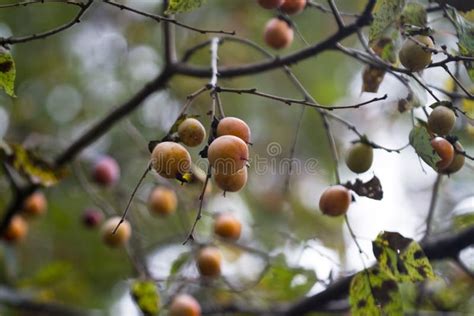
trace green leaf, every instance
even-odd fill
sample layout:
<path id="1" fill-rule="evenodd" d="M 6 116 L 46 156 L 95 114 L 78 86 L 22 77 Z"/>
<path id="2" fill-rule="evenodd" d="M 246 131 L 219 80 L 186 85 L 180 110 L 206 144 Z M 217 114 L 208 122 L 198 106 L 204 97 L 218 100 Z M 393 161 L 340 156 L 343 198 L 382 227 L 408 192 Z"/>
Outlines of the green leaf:
<path id="1" fill-rule="evenodd" d="M 397 282 L 377 267 L 361 271 L 354 276 L 351 282 L 349 299 L 351 307 L 351 312 L 352 316 L 375 316 L 390 315 L 392 316 L 403 315 L 403 307 L 400 293 Z"/>
<path id="2" fill-rule="evenodd" d="M 474 57 L 474 23 L 468 21 L 454 9 L 451 9 L 450 12 L 456 28 L 459 41 L 458 40 L 459 53 L 463 56 Z M 471 81 L 474 81 L 474 62 L 470 61 L 463 61 L 469 75 Z"/>
<path id="3" fill-rule="evenodd" d="M 23 287 L 40 287 L 44 288 L 53 286 L 58 283 L 65 280 L 73 271 L 73 267 L 70 263 L 61 261 L 56 261 L 58 262 L 53 262 L 44 266 L 31 278 L 20 281 L 20 285 Z"/>
<path id="4" fill-rule="evenodd" d="M 14 61 L 9 51 L 0 47 L 0 87 L 4 89 L 7 94 L 11 96 L 15 96 L 14 91 L 14 85 L 16 74 L 16 70 Z"/>
<path id="5" fill-rule="evenodd" d="M 179 272 L 184 265 L 190 260 L 191 256 L 192 255 L 188 252 L 184 252 L 186 253 L 183 253 L 172 263 L 169 274 L 172 276 Z"/>
<path id="6" fill-rule="evenodd" d="M 380 269 L 395 280 L 401 282 L 409 282 L 422 281 L 426 279 L 436 279 L 430 263 L 419 244 L 415 241 L 409 238 L 405 238 L 400 234 L 396 232 L 381 232 L 373 243 L 373 250 L 374 254 L 377 259 Z"/>
<path id="7" fill-rule="evenodd" d="M 452 213 L 452 220 L 453 228 L 457 230 L 464 229 L 470 227 L 474 225 L 474 196 L 471 196 L 464 199 L 458 203 Z"/>
<path id="8" fill-rule="evenodd" d="M 462 214 L 458 215 L 453 218 L 453 224 L 456 229 L 464 229 L 469 227 L 474 226 L 474 213 L 465 213 L 467 214 Z"/>
<path id="9" fill-rule="evenodd" d="M 66 175 L 66 170 L 63 168 L 57 168 L 50 163 L 44 160 L 31 150 L 25 148 L 21 145 L 13 143 L 7 143 L 2 141 L 0 145 L 0 159 L 5 161 L 15 169 L 18 173 L 27 178 L 33 183 L 45 186 L 50 186 L 54 185 Z"/>
<path id="10" fill-rule="evenodd" d="M 426 127 L 417 125 L 411 131 L 409 135 L 409 140 L 410 144 L 415 150 L 418 155 L 421 159 L 435 170 L 436 170 L 436 165 L 442 158 L 436 153 L 431 145 L 431 138 L 429 133 Z"/>
<path id="11" fill-rule="evenodd" d="M 257 289 L 262 291 L 265 297 L 272 301 L 291 301 L 306 295 L 314 285 L 317 280 L 314 270 L 309 270 L 297 267 L 289 267 L 283 254 L 281 254 L 272 261 L 272 265 L 268 272 L 264 276 L 258 284 Z"/>
<path id="12" fill-rule="evenodd" d="M 397 21 L 400 15 L 405 4 L 405 0 L 381 0 L 377 2 L 377 6 L 375 10 L 373 23 L 371 25 L 369 31 L 369 42 L 371 44 L 382 37 L 390 26 L 396 21 Z"/>
<path id="13" fill-rule="evenodd" d="M 406 4 L 400 17 L 400 21 L 402 25 L 410 25 L 420 27 L 427 27 L 427 14 L 425 6 L 415 2 L 411 2 Z"/>
<path id="14" fill-rule="evenodd" d="M 191 11 L 202 6 L 205 1 L 206 0 L 170 0 L 169 3 L 168 7 L 166 11 L 166 14 L 171 14 L 185 12 Z"/>
<path id="15" fill-rule="evenodd" d="M 134 300 L 144 315 L 150 316 L 153 315 L 158 315 L 160 308 L 160 298 L 158 293 L 158 289 L 153 281 L 135 281 L 131 286 L 131 294 Z"/>

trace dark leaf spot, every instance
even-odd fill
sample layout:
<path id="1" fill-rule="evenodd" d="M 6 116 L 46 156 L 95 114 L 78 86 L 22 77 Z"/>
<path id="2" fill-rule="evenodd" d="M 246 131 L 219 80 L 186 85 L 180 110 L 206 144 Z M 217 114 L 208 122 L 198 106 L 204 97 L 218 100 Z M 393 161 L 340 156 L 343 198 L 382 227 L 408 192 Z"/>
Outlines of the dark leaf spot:
<path id="1" fill-rule="evenodd" d="M 423 277 L 426 277 L 427 275 L 425 270 L 422 266 L 418 266 L 416 269 L 419 274 Z"/>
<path id="2" fill-rule="evenodd" d="M 412 239 L 403 237 L 402 235 L 396 232 L 385 232 L 384 235 L 384 239 L 388 241 L 390 248 L 396 250 L 398 254 L 399 253 L 405 250 L 412 241 Z"/>
<path id="3" fill-rule="evenodd" d="M 417 260 L 423 258 L 425 256 L 423 252 L 421 250 L 417 250 L 413 255 L 414 259 Z"/>
<path id="4" fill-rule="evenodd" d="M 403 261 L 401 260 L 397 260 L 397 267 L 398 271 L 402 274 L 407 274 L 408 272 L 405 266 Z"/>
<path id="5" fill-rule="evenodd" d="M 5 73 L 11 70 L 13 66 L 13 63 L 10 61 L 6 61 L 2 63 L 0 63 L 0 72 Z"/>
<path id="6" fill-rule="evenodd" d="M 366 306 L 367 305 L 367 301 L 363 299 L 359 300 L 361 301 L 358 301 L 357 306 L 358 308 L 362 308 Z"/>
<path id="7" fill-rule="evenodd" d="M 373 244 L 373 251 L 374 255 L 377 259 L 381 256 L 382 252 L 382 248 L 378 246 L 374 241 Z"/>
<path id="8" fill-rule="evenodd" d="M 379 286 L 381 287 L 373 287 L 374 294 L 373 292 L 374 297 L 379 304 L 384 305 L 390 302 L 391 298 L 390 294 L 397 289 L 397 284 L 395 281 L 391 280 L 386 280 Z"/>

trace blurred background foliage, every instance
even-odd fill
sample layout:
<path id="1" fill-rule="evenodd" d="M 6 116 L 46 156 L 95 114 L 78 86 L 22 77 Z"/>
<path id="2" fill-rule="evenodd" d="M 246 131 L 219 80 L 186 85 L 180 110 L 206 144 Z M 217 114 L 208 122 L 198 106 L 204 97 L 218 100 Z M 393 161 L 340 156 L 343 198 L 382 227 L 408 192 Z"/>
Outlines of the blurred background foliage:
<path id="1" fill-rule="evenodd" d="M 137 312 L 129 300 L 127 285 L 136 274 L 126 250 L 108 249 L 102 244 L 98 231 L 85 228 L 80 217 L 86 208 L 99 208 L 108 214 L 121 213 L 149 158 L 146 141 L 162 138 L 173 123 L 186 96 L 204 85 L 206 80 L 175 77 L 167 90 L 153 95 L 135 112 L 81 154 L 69 171 L 71 176 L 46 191 L 49 205 L 45 217 L 30 221 L 29 236 L 19 245 L 2 244 L 0 250 L 0 283 L 23 290 L 44 301 L 55 301 L 96 310 L 110 310 L 113 315 L 132 315 Z M 163 65 L 161 24 L 96 1 L 78 25 L 53 37 L 14 46 L 11 50 L 17 65 L 16 99 L 0 93 L 0 136 L 7 140 L 22 143 L 48 158 L 58 153 L 85 129 L 128 98 L 159 72 Z M 284 174 L 270 171 L 258 175 L 252 167 L 248 185 L 242 192 L 225 196 L 214 187 L 208 198 L 204 219 L 198 226 L 199 240 L 211 240 L 212 213 L 230 211 L 243 220 L 245 228 L 241 242 L 270 254 L 272 263 L 268 271 L 259 256 L 218 241 L 225 254 L 224 277 L 235 288 L 250 286 L 248 291 L 206 289 L 195 294 L 206 301 L 247 300 L 263 306 L 273 301 L 291 301 L 307 293 L 320 290 L 325 280 L 361 269 L 360 260 L 341 219 L 323 217 L 317 207 L 318 196 L 327 185 L 334 182 L 331 159 L 320 119 L 315 111 L 306 109 L 297 143 L 296 158 L 301 162 L 313 157 L 318 161 L 316 173 L 292 175 L 289 194 L 283 194 Z M 385 199 L 381 201 L 358 200 L 349 213 L 365 251 L 371 255 L 370 241 L 382 230 L 393 230 L 414 238 L 421 236 L 434 173 L 425 166 L 423 171 L 412 149 L 408 148 L 400 154 L 377 151 L 372 171 L 380 177 L 385 190 Z M 145 205 L 148 193 L 154 184 L 165 181 L 149 174 L 131 210 L 134 248 L 139 247 L 146 257 L 151 270 L 158 279 L 166 278 L 175 258 L 185 258 L 174 265 L 174 273 L 190 277 L 197 275 L 190 255 L 181 255 L 192 250 L 190 246 L 181 246 L 197 209 L 200 185 L 172 183 L 179 196 L 179 212 L 168 218 L 150 218 Z M 243 118 L 252 128 L 251 158 L 265 158 L 270 167 L 289 156 L 301 108 L 248 95 L 222 94 L 226 115 Z M 334 51 L 329 51 L 291 67 L 315 99 L 322 104 L 353 104 L 375 96 L 360 93 L 362 65 Z M 387 75 L 378 95 L 389 93 L 389 99 L 363 108 L 342 113 L 374 141 L 390 148 L 406 145 L 411 124 L 410 114 L 397 112 L 397 100 L 405 94 L 403 87 Z M 263 26 L 275 13 L 261 9 L 254 1 L 208 0 L 206 6 L 178 17 L 189 24 L 205 28 L 231 30 L 262 45 Z M 51 29 L 74 18 L 77 8 L 63 4 L 48 3 L 0 10 L 0 36 L 24 35 Z M 474 282 L 452 265 L 446 263 L 435 266 L 444 280 L 430 286 L 424 305 L 445 310 L 474 311 Z M 474 193 L 472 166 L 446 180 L 442 187 L 437 215 L 437 231 L 453 231 L 449 220 L 456 204 Z M 227 87 L 252 88 L 286 97 L 301 98 L 282 71 L 277 70 L 254 76 L 219 80 L 219 84 Z M 332 34 L 337 27 L 331 15 L 308 9 L 293 19 L 306 40 L 312 44 Z M 102 155 L 112 155 L 121 165 L 121 178 L 117 185 L 109 189 L 100 188 L 91 181 L 91 165 Z M 226 43 L 219 48 L 220 65 L 235 65 L 261 60 L 262 56 L 251 49 L 235 43 Z M 211 36 L 177 28 L 178 54 Z M 459 119 L 455 134 L 460 137 L 467 151 L 473 152 L 474 129 L 466 119 Z M 455 48 L 453 29 L 434 16 L 435 40 Z M 208 111 L 211 103 L 209 95 L 201 95 L 190 109 L 209 127 Z M 349 131 L 333 122 L 340 156 L 355 138 Z M 124 3 L 149 12 L 160 12 L 160 1 L 124 1 Z M 340 11 L 358 12 L 366 1 L 339 0 Z M 3 176 L 0 180 L 0 207 L 4 208 L 11 196 L 7 179 Z M 431 69 L 428 81 L 444 88 L 451 84 L 445 75 Z M 209 50 L 203 49 L 191 59 L 194 64 L 209 65 Z M 177 291 L 177 282 L 159 282 L 164 298 Z M 301 48 L 306 44 L 297 39 L 282 55 Z M 340 165 L 343 181 L 353 180 L 356 176 Z M 281 152 L 274 154 L 268 152 L 269 143 L 277 143 Z M 415 302 L 416 291 L 407 289 L 408 302 Z M 191 151 L 193 158 L 203 168 L 196 149 Z M 2 315 L 18 315 L 2 306 Z M 467 204 L 468 213 L 474 211 L 472 198 Z M 474 112 L 474 104 L 466 102 L 466 109 Z M 258 285 L 253 284 L 261 272 L 264 276 Z M 473 267 L 472 252 L 465 262 Z M 350 38 L 344 44 L 352 46 L 356 38 Z M 198 288 L 191 283 L 189 292 Z"/>

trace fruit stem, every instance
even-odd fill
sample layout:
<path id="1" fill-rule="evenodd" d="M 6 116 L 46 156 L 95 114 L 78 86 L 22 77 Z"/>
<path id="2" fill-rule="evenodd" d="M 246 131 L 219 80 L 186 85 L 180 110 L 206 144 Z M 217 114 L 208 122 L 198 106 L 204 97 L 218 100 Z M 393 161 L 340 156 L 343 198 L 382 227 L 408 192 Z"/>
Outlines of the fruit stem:
<path id="1" fill-rule="evenodd" d="M 433 218 L 437 203 L 439 190 L 442 180 L 443 176 L 442 174 L 438 174 L 433 186 L 430 203 L 429 205 L 428 214 L 426 220 L 426 231 L 424 236 L 422 240 L 424 240 L 430 236 L 432 229 L 432 224 Z"/>
<path id="2" fill-rule="evenodd" d="M 120 221 L 119 222 L 111 234 L 115 234 L 118 229 L 125 219 L 134 197 L 135 196 L 138 189 L 148 173 L 150 171 L 151 167 L 151 160 L 147 165 L 147 166 L 144 172 L 140 178 L 131 195 L 128 202 Z"/>

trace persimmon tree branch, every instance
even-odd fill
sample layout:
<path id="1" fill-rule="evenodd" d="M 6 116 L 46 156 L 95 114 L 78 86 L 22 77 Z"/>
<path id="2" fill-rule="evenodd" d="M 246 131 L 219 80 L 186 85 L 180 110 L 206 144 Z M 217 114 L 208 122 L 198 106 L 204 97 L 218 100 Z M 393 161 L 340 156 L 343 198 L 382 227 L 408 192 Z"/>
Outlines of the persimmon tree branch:
<path id="1" fill-rule="evenodd" d="M 220 42 L 219 38 L 216 37 L 211 40 L 211 45 L 210 49 L 211 53 L 211 67 L 212 73 L 211 78 L 207 86 L 211 91 L 212 104 L 211 113 L 211 125 L 215 118 L 216 109 L 218 101 L 217 89 L 218 75 L 219 77 L 218 68 L 218 50 Z M 199 206 L 196 215 L 195 219 L 187 236 L 183 243 L 184 245 L 189 241 L 194 241 L 194 232 L 198 223 L 202 216 L 202 212 L 203 208 L 205 195 L 208 184 L 211 177 L 211 173 L 212 169 L 211 165 L 209 164 L 206 175 L 201 192 L 199 196 Z M 212 129 L 212 125 L 209 131 L 209 136 L 208 143 L 212 140 L 213 136 Z"/>
<path id="2" fill-rule="evenodd" d="M 321 42 L 288 55 L 281 57 L 277 57 L 273 59 L 251 64 L 228 67 L 219 67 L 219 74 L 221 78 L 225 78 L 248 75 L 264 72 L 286 65 L 291 65 L 308 58 L 313 57 L 326 50 L 334 48 L 338 42 L 356 33 L 358 29 L 369 25 L 372 20 L 372 11 L 376 2 L 375 0 L 369 0 L 361 16 L 354 22 L 340 29 L 335 33 Z M 213 74 L 210 69 L 191 65 L 184 63 L 178 63 L 176 66 L 177 73 L 194 77 L 209 77 Z"/>
<path id="3" fill-rule="evenodd" d="M 6 45 L 10 45 L 29 42 L 35 40 L 43 39 L 61 32 L 67 29 L 80 22 L 81 18 L 92 4 L 94 0 L 88 0 L 84 3 L 77 2 L 76 5 L 80 7 L 80 9 L 76 16 L 69 22 L 61 26 L 42 33 L 33 34 L 25 36 L 17 37 L 0 38 L 0 45 L 4 46 Z M 64 1 L 60 3 L 72 4 L 72 1 Z"/>
<path id="4" fill-rule="evenodd" d="M 94 314 L 90 311 L 84 310 L 67 306 L 57 303 L 50 303 L 42 302 L 22 293 L 20 293 L 12 289 L 2 286 L 0 289 L 0 305 L 6 306 L 12 308 L 23 311 L 32 315 L 40 315 L 63 316 L 85 316 Z"/>

